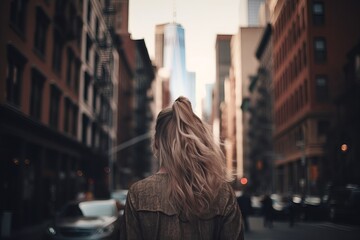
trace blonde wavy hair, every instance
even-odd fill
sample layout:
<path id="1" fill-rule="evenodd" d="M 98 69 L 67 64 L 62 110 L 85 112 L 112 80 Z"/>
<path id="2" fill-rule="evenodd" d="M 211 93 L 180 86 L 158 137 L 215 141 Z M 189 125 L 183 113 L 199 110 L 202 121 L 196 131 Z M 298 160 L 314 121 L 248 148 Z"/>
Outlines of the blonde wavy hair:
<path id="1" fill-rule="evenodd" d="M 180 97 L 174 101 L 172 106 L 161 111 L 158 115 L 155 128 L 155 135 L 153 143 L 153 150 L 160 163 L 160 167 L 164 168 L 169 176 L 169 180 L 168 191 L 170 203 L 181 213 L 182 213 L 189 219 L 200 216 L 208 211 L 217 195 L 222 184 L 232 181 L 231 175 L 226 168 L 224 155 L 221 150 L 219 144 L 215 141 L 209 126 L 193 113 L 192 107 L 190 101 L 184 97 Z"/>

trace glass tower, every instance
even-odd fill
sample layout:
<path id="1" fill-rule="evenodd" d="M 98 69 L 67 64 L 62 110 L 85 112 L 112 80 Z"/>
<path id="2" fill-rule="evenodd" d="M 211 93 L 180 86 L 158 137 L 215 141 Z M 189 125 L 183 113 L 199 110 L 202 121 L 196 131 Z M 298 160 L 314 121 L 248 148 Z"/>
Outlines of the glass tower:
<path id="1" fill-rule="evenodd" d="M 185 56 L 185 50 L 184 31 L 183 27 L 179 24 L 175 23 L 170 23 L 165 25 L 164 32 L 164 67 L 170 74 L 170 82 L 169 80 L 170 88 L 170 98 L 173 102 L 177 97 L 182 95 L 188 97 L 186 91 L 187 83 L 187 74 Z"/>

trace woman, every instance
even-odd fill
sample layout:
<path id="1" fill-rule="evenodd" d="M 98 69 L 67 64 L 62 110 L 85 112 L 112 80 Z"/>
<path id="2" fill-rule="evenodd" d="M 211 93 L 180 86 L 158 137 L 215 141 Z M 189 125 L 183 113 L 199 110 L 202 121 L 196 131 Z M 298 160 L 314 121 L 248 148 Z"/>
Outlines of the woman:
<path id="1" fill-rule="evenodd" d="M 179 97 L 172 106 L 161 111 L 157 117 L 153 147 L 154 152 L 160 163 L 160 168 L 157 173 L 132 185 L 129 189 L 122 226 L 121 239 L 203 239 L 207 240 L 214 239 L 244 239 L 240 210 L 234 192 L 229 184 L 231 177 L 227 172 L 223 153 L 213 137 L 209 128 L 193 113 L 190 101 L 184 97 Z"/>

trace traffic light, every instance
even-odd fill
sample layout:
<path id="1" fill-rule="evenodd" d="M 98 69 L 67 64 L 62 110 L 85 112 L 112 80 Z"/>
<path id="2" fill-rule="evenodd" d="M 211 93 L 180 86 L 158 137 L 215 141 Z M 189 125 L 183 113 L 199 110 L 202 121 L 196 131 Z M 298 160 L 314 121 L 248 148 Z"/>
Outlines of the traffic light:
<path id="1" fill-rule="evenodd" d="M 345 144 L 342 144 L 340 148 L 343 153 L 344 151 L 344 153 L 348 151 L 348 145 L 344 143 Z"/>
<path id="2" fill-rule="evenodd" d="M 242 177 L 240 180 L 240 182 L 242 185 L 246 185 L 248 183 L 248 179 L 246 177 Z"/>

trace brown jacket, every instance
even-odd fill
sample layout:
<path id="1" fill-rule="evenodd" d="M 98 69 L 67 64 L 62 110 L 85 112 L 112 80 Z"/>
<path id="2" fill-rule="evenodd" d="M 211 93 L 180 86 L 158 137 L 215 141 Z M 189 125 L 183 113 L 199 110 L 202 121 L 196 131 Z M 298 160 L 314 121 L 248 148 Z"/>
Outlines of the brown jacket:
<path id="1" fill-rule="evenodd" d="M 202 217 L 191 223 L 181 218 L 178 212 L 172 208 L 164 192 L 167 182 L 167 173 L 153 175 L 132 185 L 128 193 L 124 216 L 123 218 L 121 232 L 121 239 L 138 240 L 142 239 L 147 240 L 163 239 L 170 240 L 189 240 L 193 239 L 200 240 L 210 240 L 214 239 L 225 240 L 229 239 L 234 240 L 242 240 L 244 239 L 240 209 L 239 209 L 234 192 L 229 184 L 225 184 L 220 191 L 220 193 L 210 211 Z"/>

